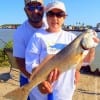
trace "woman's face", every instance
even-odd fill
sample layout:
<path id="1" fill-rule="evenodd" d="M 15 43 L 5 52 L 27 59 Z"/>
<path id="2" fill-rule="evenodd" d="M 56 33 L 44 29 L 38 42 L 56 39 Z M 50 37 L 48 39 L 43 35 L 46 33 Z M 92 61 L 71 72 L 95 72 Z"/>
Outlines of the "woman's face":
<path id="1" fill-rule="evenodd" d="M 61 29 L 64 22 L 65 16 L 66 16 L 65 12 L 64 12 L 59 9 L 54 9 L 46 13 L 48 25 L 49 27 L 49 31 L 54 32 L 56 32 L 60 30 Z"/>

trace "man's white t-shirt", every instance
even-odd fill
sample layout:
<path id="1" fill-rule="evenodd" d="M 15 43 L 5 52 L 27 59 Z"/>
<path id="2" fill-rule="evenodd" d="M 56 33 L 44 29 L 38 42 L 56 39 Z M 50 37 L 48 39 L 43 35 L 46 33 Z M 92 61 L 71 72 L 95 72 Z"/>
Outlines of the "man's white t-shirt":
<path id="1" fill-rule="evenodd" d="M 30 73 L 32 73 L 32 69 L 33 69 L 41 63 L 45 57 L 49 54 L 55 54 L 57 53 L 70 43 L 73 39 L 75 39 L 76 36 L 70 32 L 68 32 L 61 30 L 60 32 L 56 33 L 50 33 L 45 30 L 41 30 L 37 32 L 36 32 L 30 40 L 30 41 L 26 50 L 26 70 Z M 55 82 L 53 84 L 53 88 L 54 100 L 72 100 L 72 96 L 74 92 L 75 88 L 74 79 L 75 81 L 75 69 L 73 69 L 75 68 L 71 69 L 62 73 L 59 77 L 59 79 Z M 31 92 L 32 95 L 31 95 L 30 99 L 35 100 L 47 100 L 47 95 L 45 95 L 41 94 L 39 90 L 38 91 L 38 87 L 34 87 Z"/>
<path id="2" fill-rule="evenodd" d="M 14 41 L 13 46 L 13 56 L 23 58 L 25 58 L 25 51 L 27 46 L 30 39 L 36 31 L 43 29 L 42 28 L 45 29 L 46 27 L 45 23 L 44 22 L 41 28 L 36 28 L 35 28 L 30 25 L 28 21 L 29 20 L 26 21 L 21 25 L 18 27 L 18 30 L 17 28 L 13 36 L 13 43 Z"/>
<path id="3" fill-rule="evenodd" d="M 45 28 L 47 27 L 45 23 L 44 22 L 41 28 L 36 28 L 32 27 L 28 21 L 29 20 L 26 21 L 21 25 L 18 27 L 13 36 L 13 55 L 14 57 L 25 58 L 25 54 L 26 48 L 30 39 L 36 31 L 43 29 L 47 29 Z M 24 75 L 22 76 L 26 77 L 22 72 L 21 75 Z"/>

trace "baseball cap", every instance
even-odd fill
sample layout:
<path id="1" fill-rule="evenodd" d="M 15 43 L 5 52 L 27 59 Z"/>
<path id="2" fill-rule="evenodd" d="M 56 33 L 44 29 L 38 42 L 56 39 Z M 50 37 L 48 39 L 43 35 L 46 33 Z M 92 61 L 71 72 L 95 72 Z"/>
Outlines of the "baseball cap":
<path id="1" fill-rule="evenodd" d="M 39 3 L 43 4 L 43 0 L 23 0 L 25 1 L 25 5 L 26 5 L 31 2 L 41 2 Z"/>
<path id="2" fill-rule="evenodd" d="M 57 8 L 55 9 L 59 9 L 65 12 L 66 13 L 67 13 L 66 10 L 64 3 L 60 1 L 56 1 L 49 3 L 46 7 L 46 13 L 50 11 L 52 11 L 50 10 Z"/>

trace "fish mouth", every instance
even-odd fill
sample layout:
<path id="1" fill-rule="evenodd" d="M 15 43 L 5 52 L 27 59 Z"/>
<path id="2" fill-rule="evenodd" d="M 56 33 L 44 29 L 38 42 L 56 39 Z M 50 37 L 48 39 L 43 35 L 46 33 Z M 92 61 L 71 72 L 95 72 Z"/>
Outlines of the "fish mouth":
<path id="1" fill-rule="evenodd" d="M 82 42 L 84 41 L 81 41 L 80 43 L 80 47 L 81 46 L 83 50 L 88 50 L 90 48 L 85 47 Z"/>

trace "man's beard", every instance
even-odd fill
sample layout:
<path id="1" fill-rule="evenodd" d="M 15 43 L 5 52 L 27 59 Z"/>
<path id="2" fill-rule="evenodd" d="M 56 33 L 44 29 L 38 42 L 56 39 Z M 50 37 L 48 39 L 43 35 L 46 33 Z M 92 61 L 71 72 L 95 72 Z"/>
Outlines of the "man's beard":
<path id="1" fill-rule="evenodd" d="M 29 21 L 32 23 L 40 23 L 38 22 L 42 21 L 43 16 L 43 12 L 42 14 L 37 13 L 39 14 L 36 14 L 36 16 L 32 15 L 33 16 L 29 17 Z"/>

